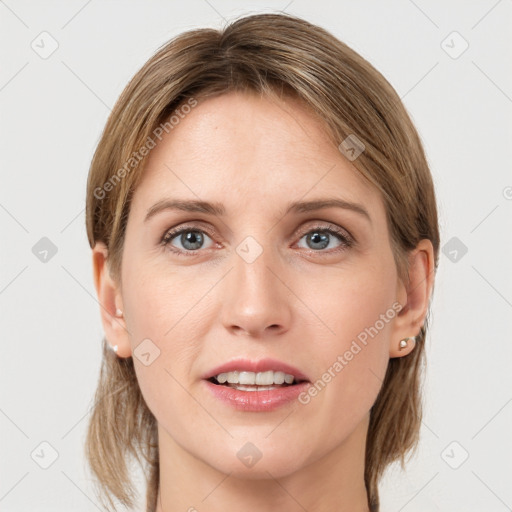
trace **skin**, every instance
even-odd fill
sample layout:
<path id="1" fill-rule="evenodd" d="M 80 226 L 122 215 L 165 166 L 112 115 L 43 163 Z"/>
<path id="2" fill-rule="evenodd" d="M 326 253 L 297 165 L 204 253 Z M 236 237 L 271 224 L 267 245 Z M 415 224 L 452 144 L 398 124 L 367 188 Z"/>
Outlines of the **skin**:
<path id="1" fill-rule="evenodd" d="M 433 285 L 433 248 L 429 240 L 422 240 L 410 257 L 410 287 L 398 279 L 382 198 L 328 139 L 323 124 L 295 100 L 261 98 L 253 93 L 231 93 L 203 100 L 151 151 L 142 182 L 135 192 L 127 224 L 120 285 L 111 278 L 106 264 L 107 248 L 99 242 L 93 250 L 94 275 L 105 333 L 110 343 L 118 346 L 117 357 L 129 357 L 142 340 L 149 338 L 161 353 L 148 367 L 134 357 L 137 376 L 144 398 L 157 421 L 160 452 L 160 497 L 157 512 L 206 510 L 214 512 L 235 509 L 279 511 L 368 511 L 364 477 L 364 456 L 370 409 L 378 395 L 390 357 L 407 357 L 415 343 L 399 352 L 399 340 L 418 334 L 424 322 Z M 234 410 L 208 394 L 201 379 L 204 372 L 239 355 L 254 359 L 273 357 L 296 366 L 314 383 L 351 345 L 361 331 L 375 323 L 397 300 L 403 308 L 306 406 L 296 401 L 272 412 L 251 413 Z M 169 228 L 186 225 L 193 230 L 210 228 L 193 257 L 178 256 L 159 243 Z M 225 216 L 167 210 L 143 222 L 148 209 L 164 197 L 222 202 Z M 355 211 L 337 208 L 282 215 L 290 201 L 339 197 L 364 206 L 372 221 Z M 348 248 L 333 235 L 327 235 L 328 247 L 314 240 L 311 231 L 333 225 L 347 231 L 356 242 Z M 253 236 L 264 252 L 249 264 L 235 250 L 247 236 Z M 263 457 L 250 468 L 241 463 L 236 453 L 249 441 L 258 447 Z M 177 235 L 171 245 L 185 252 L 192 247 Z M 124 312 L 123 318 L 113 318 L 117 307 Z"/>

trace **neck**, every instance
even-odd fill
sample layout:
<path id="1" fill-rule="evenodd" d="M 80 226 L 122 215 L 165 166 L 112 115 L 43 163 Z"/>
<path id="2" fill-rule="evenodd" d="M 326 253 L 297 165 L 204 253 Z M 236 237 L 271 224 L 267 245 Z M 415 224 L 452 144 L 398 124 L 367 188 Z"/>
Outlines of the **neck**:
<path id="1" fill-rule="evenodd" d="M 160 457 L 160 480 L 156 512 L 194 512 L 206 508 L 211 512 L 223 512 L 230 509 L 236 509 L 297 512 L 326 512 L 334 510 L 338 512 L 369 512 L 366 489 L 364 479 L 365 449 L 369 418 L 367 415 L 346 440 L 341 444 L 312 463 L 295 472 L 276 479 L 268 472 L 268 478 L 256 479 L 238 478 L 220 471 L 196 457 L 177 444 L 169 434 L 158 425 L 158 430 Z"/>

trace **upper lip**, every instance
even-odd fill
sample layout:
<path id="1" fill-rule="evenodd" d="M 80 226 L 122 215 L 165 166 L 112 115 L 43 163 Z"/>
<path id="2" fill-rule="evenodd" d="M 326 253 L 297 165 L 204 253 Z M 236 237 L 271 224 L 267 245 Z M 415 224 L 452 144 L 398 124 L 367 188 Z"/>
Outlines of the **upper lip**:
<path id="1" fill-rule="evenodd" d="M 308 377 L 298 369 L 288 364 L 275 359 L 268 358 L 257 360 L 250 360 L 243 358 L 237 358 L 229 361 L 206 372 L 202 377 L 204 379 L 209 379 L 223 373 L 238 371 L 248 371 L 256 373 L 272 370 L 275 371 L 281 371 L 287 374 L 293 375 L 297 381 L 309 381 Z"/>

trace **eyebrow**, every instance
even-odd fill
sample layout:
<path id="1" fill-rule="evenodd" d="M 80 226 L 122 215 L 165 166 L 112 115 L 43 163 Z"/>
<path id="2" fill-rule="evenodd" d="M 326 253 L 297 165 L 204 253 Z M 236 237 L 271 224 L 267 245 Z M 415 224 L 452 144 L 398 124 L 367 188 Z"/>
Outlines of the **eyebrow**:
<path id="1" fill-rule="evenodd" d="M 217 216 L 224 216 L 226 211 L 221 203 L 196 200 L 162 199 L 149 208 L 143 222 L 147 222 L 151 218 L 157 214 L 164 211 L 171 210 L 209 214 Z M 335 207 L 353 211 L 365 217 L 371 223 L 371 218 L 367 210 L 360 204 L 336 198 L 328 198 L 305 201 L 296 201 L 289 204 L 283 216 L 291 212 L 298 213 L 305 213 L 322 209 L 331 208 Z"/>

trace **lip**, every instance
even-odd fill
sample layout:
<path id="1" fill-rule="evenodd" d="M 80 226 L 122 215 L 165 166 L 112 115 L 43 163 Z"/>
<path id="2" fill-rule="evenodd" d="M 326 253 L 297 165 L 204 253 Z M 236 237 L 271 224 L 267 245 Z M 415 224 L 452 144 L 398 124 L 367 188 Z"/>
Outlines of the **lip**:
<path id="1" fill-rule="evenodd" d="M 306 390 L 310 386 L 310 382 L 303 382 L 295 385 L 263 391 L 244 391 L 229 387 L 212 383 L 208 380 L 203 380 L 202 383 L 213 396 L 225 404 L 240 411 L 247 412 L 270 412 L 278 408 L 298 400 L 298 396 Z"/>
<path id="2" fill-rule="evenodd" d="M 269 358 L 261 359 L 256 361 L 252 361 L 244 358 L 235 358 L 225 363 L 210 370 L 202 376 L 202 379 L 207 380 L 221 373 L 225 373 L 235 371 L 248 371 L 256 373 L 272 370 L 277 371 L 281 371 L 287 374 L 293 375 L 297 381 L 311 381 L 308 377 L 298 369 L 288 364 L 275 359 Z"/>

